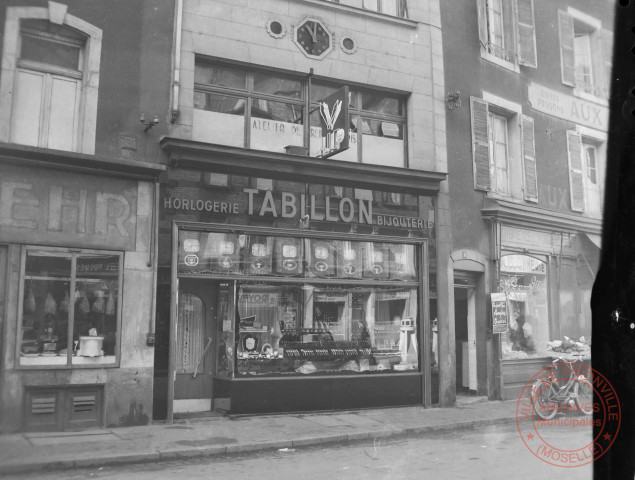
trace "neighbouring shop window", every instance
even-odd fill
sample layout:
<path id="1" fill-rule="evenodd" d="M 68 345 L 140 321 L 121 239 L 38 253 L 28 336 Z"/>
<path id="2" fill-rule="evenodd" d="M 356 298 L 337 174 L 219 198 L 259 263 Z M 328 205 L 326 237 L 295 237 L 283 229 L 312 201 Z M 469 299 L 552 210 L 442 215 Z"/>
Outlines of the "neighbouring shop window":
<path id="1" fill-rule="evenodd" d="M 321 132 L 318 102 L 340 89 L 343 85 L 313 81 L 309 91 L 308 82 L 303 78 L 264 71 L 245 69 L 197 59 L 195 63 L 193 136 L 196 140 L 225 145 L 277 152 L 286 152 L 288 147 L 306 147 L 312 157 L 321 154 Z M 405 97 L 380 91 L 351 89 L 349 119 L 350 148 L 332 157 L 339 160 L 389 165 L 401 167 L 407 166 L 405 141 L 406 131 Z M 309 145 L 305 145 L 305 133 L 310 137 Z M 305 124 L 305 117 L 309 117 L 309 125 Z"/>
<path id="2" fill-rule="evenodd" d="M 122 254 L 106 252 L 43 250 L 26 248 L 24 254 L 24 265 L 22 285 L 23 296 L 20 337 L 20 366 L 57 366 L 116 365 L 119 333 L 121 266 Z"/>
<path id="3" fill-rule="evenodd" d="M 217 376 L 354 374 L 377 372 L 419 371 L 419 332 L 421 317 L 419 307 L 421 282 L 418 264 L 418 250 L 415 244 L 335 240 L 320 238 L 293 238 L 261 234 L 179 231 L 178 273 L 182 275 L 211 275 L 221 279 L 217 302 Z"/>
<path id="4" fill-rule="evenodd" d="M 506 294 L 508 309 L 508 331 L 501 335 L 502 359 L 518 359 L 542 357 L 548 354 L 547 350 L 550 337 L 548 299 L 547 270 L 545 261 L 526 255 L 506 255 L 501 258 L 500 273 L 498 283 L 498 291 Z"/>

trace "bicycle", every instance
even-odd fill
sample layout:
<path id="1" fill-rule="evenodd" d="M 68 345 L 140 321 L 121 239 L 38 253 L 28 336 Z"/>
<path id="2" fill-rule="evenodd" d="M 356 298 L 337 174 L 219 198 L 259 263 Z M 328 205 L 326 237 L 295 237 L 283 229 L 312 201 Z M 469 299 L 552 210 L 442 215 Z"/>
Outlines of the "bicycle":
<path id="1" fill-rule="evenodd" d="M 593 415 L 593 387 L 591 381 L 583 375 L 576 372 L 575 365 L 581 365 L 563 358 L 553 359 L 552 365 L 547 371 L 547 375 L 541 375 L 532 385 L 530 392 L 534 412 L 542 419 L 550 420 L 560 411 L 573 411 L 574 406 L 585 415 Z M 566 378 L 558 376 L 558 368 L 566 370 Z"/>

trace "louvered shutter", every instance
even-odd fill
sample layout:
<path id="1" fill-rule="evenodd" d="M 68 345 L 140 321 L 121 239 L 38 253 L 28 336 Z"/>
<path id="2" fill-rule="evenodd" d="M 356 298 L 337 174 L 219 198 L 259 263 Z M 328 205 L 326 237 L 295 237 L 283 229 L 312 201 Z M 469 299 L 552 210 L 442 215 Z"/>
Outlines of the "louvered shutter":
<path id="1" fill-rule="evenodd" d="M 536 202 L 538 201 L 538 189 L 536 165 L 535 150 L 534 123 L 533 118 L 523 115 L 522 118 L 523 156 L 524 178 L 525 183 L 524 192 L 524 196 L 526 200 Z"/>
<path id="2" fill-rule="evenodd" d="M 574 28 L 573 17 L 564 12 L 559 10 L 558 13 L 559 31 L 561 60 L 561 77 L 564 84 L 575 86 L 575 61 L 574 38 Z"/>
<path id="3" fill-rule="evenodd" d="M 582 143 L 581 135 L 574 131 L 567 131 L 567 143 L 569 170 L 571 209 L 575 211 L 585 211 L 584 173 L 583 170 Z"/>
<path id="4" fill-rule="evenodd" d="M 489 137 L 488 132 L 488 103 L 471 96 L 471 115 L 472 137 L 472 146 L 474 170 L 474 188 L 480 190 L 485 190 L 489 191 L 491 186 L 490 171 Z"/>
<path id="5" fill-rule="evenodd" d="M 613 32 L 602 28 L 601 33 L 602 59 L 604 67 L 604 94 L 607 98 L 610 95 L 612 63 L 613 49 L 613 41 L 614 37 Z"/>
<path id="6" fill-rule="evenodd" d="M 479 40 L 482 46 L 487 49 L 488 39 L 488 25 L 487 4 L 487 0 L 477 0 L 478 25 L 479 31 Z"/>
<path id="7" fill-rule="evenodd" d="M 522 65 L 537 68 L 537 62 L 535 28 L 535 22 L 533 4 L 533 0 L 517 0 L 517 14 L 518 36 L 518 53 L 519 63 Z"/>

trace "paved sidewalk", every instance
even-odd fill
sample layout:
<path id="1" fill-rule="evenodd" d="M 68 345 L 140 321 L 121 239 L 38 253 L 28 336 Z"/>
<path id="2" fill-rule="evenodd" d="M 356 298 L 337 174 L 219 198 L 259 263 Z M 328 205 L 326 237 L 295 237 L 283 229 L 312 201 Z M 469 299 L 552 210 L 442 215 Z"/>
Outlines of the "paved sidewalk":
<path id="1" fill-rule="evenodd" d="M 142 462 L 151 462 L 270 449 L 289 448 L 333 442 L 347 442 L 371 438 L 477 427 L 515 422 L 516 401 L 494 402 L 466 403 L 453 408 L 436 408 L 408 407 L 342 412 L 239 417 L 213 417 L 177 421 L 173 425 L 155 424 L 146 426 L 91 430 L 82 432 L 28 433 L 0 436 L 0 475 L 56 469 L 65 469 Z"/>

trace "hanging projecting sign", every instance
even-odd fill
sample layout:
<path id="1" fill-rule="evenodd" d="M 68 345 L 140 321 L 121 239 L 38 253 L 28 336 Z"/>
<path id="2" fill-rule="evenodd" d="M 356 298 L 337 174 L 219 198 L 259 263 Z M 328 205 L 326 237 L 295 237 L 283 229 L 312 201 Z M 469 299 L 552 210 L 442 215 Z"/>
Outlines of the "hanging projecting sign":
<path id="1" fill-rule="evenodd" d="M 349 97 L 349 91 L 347 85 L 320 101 L 318 106 L 321 128 L 321 152 L 320 157 L 326 158 L 336 154 L 349 148 L 349 117 L 348 113 Z"/>
<path id="2" fill-rule="evenodd" d="M 508 323 L 507 300 L 505 293 L 491 293 L 492 315 L 492 322 L 493 320 L 492 330 L 494 334 L 506 333 L 508 329 Z"/>

